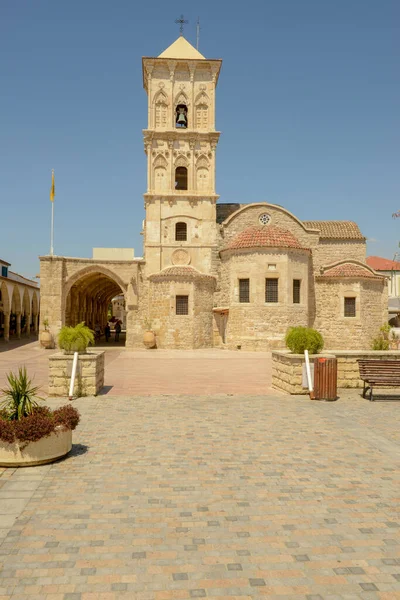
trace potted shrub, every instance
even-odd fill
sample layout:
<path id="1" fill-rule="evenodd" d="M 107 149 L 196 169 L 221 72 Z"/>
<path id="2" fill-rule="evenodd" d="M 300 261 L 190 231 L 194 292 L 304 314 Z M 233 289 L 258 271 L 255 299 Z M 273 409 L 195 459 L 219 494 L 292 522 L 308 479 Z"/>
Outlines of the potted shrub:
<path id="1" fill-rule="evenodd" d="M 286 334 L 285 341 L 286 346 L 295 354 L 304 354 L 304 350 L 308 350 L 310 354 L 318 354 L 323 349 L 324 343 L 322 335 L 317 331 L 311 328 L 308 328 L 299 326 L 290 328 Z"/>
<path id="2" fill-rule="evenodd" d="M 49 407 L 39 405 L 38 400 L 43 400 L 37 397 L 38 387 L 32 386 L 32 381 L 28 376 L 25 367 L 19 368 L 18 376 L 11 372 L 7 375 L 8 388 L 2 390 L 4 400 L 0 405 L 0 466 L 8 466 L 12 467 L 37 465 L 51 462 L 65 455 L 72 449 L 72 432 L 79 423 L 80 416 L 78 411 L 72 405 L 67 405 L 52 411 Z"/>
<path id="3" fill-rule="evenodd" d="M 87 347 L 90 345 L 94 345 L 94 332 L 82 322 L 73 327 L 65 326 L 61 328 L 58 337 L 58 344 L 61 349 L 63 349 L 65 354 L 72 354 L 75 352 L 82 354 L 86 353 Z"/>
<path id="4" fill-rule="evenodd" d="M 144 320 L 144 324 L 145 330 L 143 336 L 143 341 L 144 345 L 147 349 L 151 349 L 156 347 L 156 340 L 154 332 L 152 330 L 152 324 L 150 319 L 146 317 Z"/>
<path id="5" fill-rule="evenodd" d="M 52 335 L 48 329 L 49 325 L 49 322 L 47 318 L 43 321 L 44 330 L 40 332 L 40 344 L 43 348 L 48 349 L 54 348 L 53 347 L 53 339 Z"/>

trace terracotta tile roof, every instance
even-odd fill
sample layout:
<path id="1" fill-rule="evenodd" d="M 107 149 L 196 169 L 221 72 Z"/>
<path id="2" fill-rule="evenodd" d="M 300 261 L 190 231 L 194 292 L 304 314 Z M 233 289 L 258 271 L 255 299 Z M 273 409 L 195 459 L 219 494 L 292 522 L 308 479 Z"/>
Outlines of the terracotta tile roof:
<path id="1" fill-rule="evenodd" d="M 304 249 L 303 247 L 294 235 L 288 230 L 273 225 L 265 226 L 253 226 L 246 229 L 239 233 L 229 244 L 225 250 L 230 249 L 255 248 L 265 247 L 282 248 L 287 248 Z"/>
<path id="2" fill-rule="evenodd" d="M 305 227 L 313 229 L 318 229 L 320 232 L 320 237 L 328 239 L 354 239 L 365 240 L 365 238 L 360 231 L 358 225 L 352 221 L 302 221 Z"/>
<path id="3" fill-rule="evenodd" d="M 380 271 L 391 271 L 393 270 L 400 271 L 400 262 L 376 256 L 367 257 L 366 261 L 369 266 L 375 270 Z"/>
<path id="4" fill-rule="evenodd" d="M 351 262 L 346 262 L 327 268 L 325 267 L 324 271 L 321 275 L 322 277 L 337 278 L 347 277 L 354 278 L 368 278 L 381 279 L 384 277 L 374 273 L 366 266 L 359 264 Z"/>
<path id="5" fill-rule="evenodd" d="M 189 266 L 170 266 L 172 267 L 167 267 L 157 273 L 150 275 L 151 279 L 159 279 L 174 278 L 174 277 L 190 279 L 203 278 L 210 278 L 215 279 L 214 276 L 202 273 L 193 267 Z"/>

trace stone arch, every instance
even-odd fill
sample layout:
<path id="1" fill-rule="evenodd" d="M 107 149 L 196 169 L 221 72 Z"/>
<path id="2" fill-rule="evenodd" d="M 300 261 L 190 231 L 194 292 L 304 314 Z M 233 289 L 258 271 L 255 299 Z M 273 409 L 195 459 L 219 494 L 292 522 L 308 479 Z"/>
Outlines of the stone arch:
<path id="1" fill-rule="evenodd" d="M 154 107 L 154 119 L 155 127 L 162 127 L 166 128 L 168 124 L 167 120 L 168 108 L 168 99 L 165 93 L 161 89 L 155 96 L 153 101 Z"/>
<path id="2" fill-rule="evenodd" d="M 156 192 L 160 192 L 167 191 L 168 187 L 168 182 L 167 178 L 168 176 L 168 172 L 167 168 L 168 164 L 164 156 L 158 155 L 154 161 L 153 165 L 154 169 L 154 188 Z"/>
<path id="3" fill-rule="evenodd" d="M 222 226 L 227 227 L 233 220 L 246 211 L 247 211 L 256 207 L 265 208 L 269 208 L 283 213 L 290 217 L 294 221 L 306 232 L 311 231 L 304 224 L 304 223 L 289 211 L 286 209 L 278 205 L 265 202 L 255 203 L 247 204 L 241 207 L 230 215 L 224 222 L 223 220 Z"/>
<path id="4" fill-rule="evenodd" d="M 210 167 L 208 159 L 203 155 L 199 157 L 196 163 L 196 186 L 197 190 L 202 191 L 209 190 L 210 182 L 210 172 L 209 167 Z"/>
<path id="5" fill-rule="evenodd" d="M 65 287 L 64 304 L 64 315 L 65 325 L 73 326 L 80 322 L 84 322 L 93 329 L 99 324 L 102 330 L 108 321 L 108 308 L 113 298 L 117 296 L 123 296 L 125 302 L 127 295 L 127 285 L 118 274 L 101 265 L 94 265 L 79 270 L 67 280 Z"/>
<path id="6" fill-rule="evenodd" d="M 188 162 L 187 158 L 183 155 L 181 154 L 175 159 L 175 163 L 174 164 L 175 168 L 182 167 L 188 167 Z"/>
<path id="7" fill-rule="evenodd" d="M 209 98 L 205 92 L 201 92 L 196 96 L 195 107 L 195 129 L 208 129 L 209 125 Z"/>
<path id="8" fill-rule="evenodd" d="M 11 307 L 11 301 L 8 288 L 4 281 L 3 281 L 1 282 L 0 283 L 0 288 L 1 296 L 0 300 L 2 304 L 2 312 L 5 313 L 10 313 Z"/>
<path id="9" fill-rule="evenodd" d="M 77 271 L 66 280 L 65 285 L 65 295 L 67 295 L 74 284 L 80 279 L 87 275 L 91 274 L 95 274 L 99 273 L 116 281 L 114 282 L 120 287 L 125 295 L 127 288 L 127 283 L 124 282 L 118 274 L 114 272 L 100 264 L 96 264 L 96 265 L 85 267 Z"/>
<path id="10" fill-rule="evenodd" d="M 20 289 L 17 285 L 13 285 L 12 294 L 10 298 L 10 312 L 13 313 L 19 313 L 23 312 L 24 308 L 23 300 L 23 296 L 21 296 Z"/>

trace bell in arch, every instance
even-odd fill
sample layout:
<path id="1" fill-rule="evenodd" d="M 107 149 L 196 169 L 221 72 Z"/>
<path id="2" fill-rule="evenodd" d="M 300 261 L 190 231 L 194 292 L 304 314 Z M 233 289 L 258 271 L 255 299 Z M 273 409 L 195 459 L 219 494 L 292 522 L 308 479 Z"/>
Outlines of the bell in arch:
<path id="1" fill-rule="evenodd" d="M 186 128 L 187 126 L 187 108 L 184 106 L 178 106 L 177 109 L 177 116 L 176 123 L 178 127 Z"/>

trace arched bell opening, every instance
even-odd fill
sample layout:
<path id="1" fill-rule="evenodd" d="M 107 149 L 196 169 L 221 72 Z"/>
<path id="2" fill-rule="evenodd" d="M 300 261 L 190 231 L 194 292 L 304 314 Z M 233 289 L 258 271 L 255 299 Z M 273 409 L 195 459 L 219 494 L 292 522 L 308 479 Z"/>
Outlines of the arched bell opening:
<path id="1" fill-rule="evenodd" d="M 122 326 L 124 321 L 112 315 L 112 300 L 116 297 L 124 297 L 124 292 L 115 280 L 101 272 L 92 272 L 82 276 L 72 285 L 67 295 L 65 310 L 65 325 L 74 326 L 82 321 L 95 332 L 96 345 L 114 344 L 119 345 L 125 345 L 126 333 Z M 121 330 L 118 336 L 118 323 L 120 323 Z M 108 337 L 107 324 L 110 329 Z"/>
<path id="2" fill-rule="evenodd" d="M 176 128 L 181 129 L 181 128 L 186 129 L 188 126 L 188 110 L 187 105 L 183 104 L 178 104 L 176 107 L 176 113 L 175 124 Z"/>

